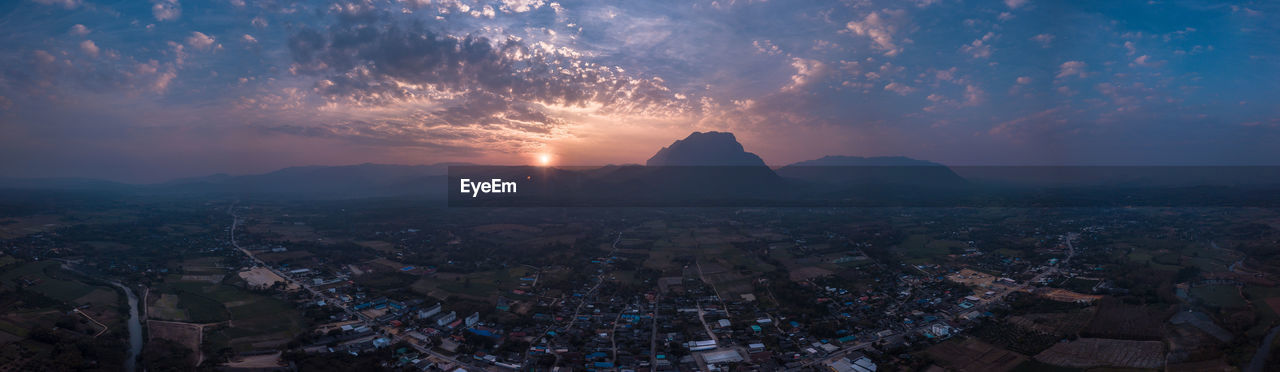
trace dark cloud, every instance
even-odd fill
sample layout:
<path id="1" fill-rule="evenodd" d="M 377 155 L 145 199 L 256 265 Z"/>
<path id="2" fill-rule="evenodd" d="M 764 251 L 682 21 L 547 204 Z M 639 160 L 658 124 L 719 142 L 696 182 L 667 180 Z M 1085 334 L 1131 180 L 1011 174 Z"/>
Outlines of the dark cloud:
<path id="1" fill-rule="evenodd" d="M 387 16 L 374 17 L 345 15 L 326 30 L 304 29 L 293 34 L 288 43 L 297 72 L 317 76 L 316 91 L 329 98 L 349 100 L 363 104 L 383 105 L 436 92 L 459 93 L 484 91 L 510 101 L 576 106 L 598 103 L 615 110 L 629 110 L 671 106 L 674 99 L 660 79 L 638 79 L 627 76 L 618 69 L 579 60 L 571 52 L 527 45 L 515 39 L 495 40 L 471 35 L 456 36 L 434 31 L 419 23 L 398 23 Z"/>

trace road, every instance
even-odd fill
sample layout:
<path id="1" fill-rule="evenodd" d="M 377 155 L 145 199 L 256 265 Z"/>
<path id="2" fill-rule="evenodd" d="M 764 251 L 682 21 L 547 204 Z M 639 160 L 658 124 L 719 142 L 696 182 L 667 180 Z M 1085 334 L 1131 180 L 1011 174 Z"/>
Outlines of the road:
<path id="1" fill-rule="evenodd" d="M 653 311 L 651 315 L 651 326 L 650 365 L 656 367 L 657 363 L 656 352 L 657 340 L 657 329 L 656 327 L 658 314 L 657 313 L 657 304 L 661 303 L 661 290 L 656 290 L 655 299 L 653 303 Z"/>
<path id="2" fill-rule="evenodd" d="M 616 335 L 617 327 L 622 315 L 629 309 L 630 305 L 627 305 L 623 310 L 619 312 L 617 317 L 616 317 L 610 332 L 610 339 L 612 350 L 612 356 L 610 360 L 611 365 L 616 363 L 617 354 Z"/>
<path id="3" fill-rule="evenodd" d="M 709 326 L 706 321 L 704 315 L 704 311 L 702 307 L 700 300 L 697 304 L 697 310 L 699 319 L 708 335 L 713 342 L 714 340 L 718 346 L 719 344 L 718 339 Z"/>
<path id="4" fill-rule="evenodd" d="M 372 329 L 381 329 L 375 321 L 361 313 L 357 312 L 346 306 L 340 305 L 341 301 L 334 297 L 329 296 L 311 286 L 303 281 L 297 280 L 286 273 L 279 271 L 268 265 L 250 251 L 237 243 L 235 232 L 239 223 L 239 218 L 235 211 L 235 203 L 228 209 L 228 213 L 234 219 L 229 232 L 232 245 L 252 260 L 256 266 L 264 267 L 294 285 L 307 291 L 315 298 L 322 299 L 325 303 L 338 307 L 350 315 L 360 320 L 362 324 Z M 379 332 L 385 336 L 389 336 L 398 342 L 402 341 L 411 346 L 419 352 L 462 366 L 484 368 L 466 363 L 452 357 L 422 346 L 400 334 L 391 335 L 384 332 Z"/>
<path id="5" fill-rule="evenodd" d="M 596 291 L 603 283 L 607 272 L 601 271 L 596 280 L 596 284 L 583 295 L 571 318 L 564 328 L 568 329 L 572 328 L 577 319 L 580 314 L 583 307 L 592 297 Z M 556 357 L 556 366 L 560 363 L 561 357 L 558 353 L 554 353 L 555 346 L 554 343 L 554 338 L 547 338 L 547 347 L 548 351 L 553 353 Z M 617 248 L 623 232 L 620 231 L 612 244 L 609 257 L 613 257 L 616 253 Z M 545 336 L 548 334 L 556 327 L 554 323 L 541 333 Z M 602 266 L 607 267 L 607 260 L 600 262 Z"/>
<path id="6" fill-rule="evenodd" d="M 101 329 L 92 336 L 95 338 L 106 332 L 109 328 L 107 326 L 99 322 L 86 313 L 83 312 L 77 308 L 72 311 L 84 317 L 99 327 Z"/>

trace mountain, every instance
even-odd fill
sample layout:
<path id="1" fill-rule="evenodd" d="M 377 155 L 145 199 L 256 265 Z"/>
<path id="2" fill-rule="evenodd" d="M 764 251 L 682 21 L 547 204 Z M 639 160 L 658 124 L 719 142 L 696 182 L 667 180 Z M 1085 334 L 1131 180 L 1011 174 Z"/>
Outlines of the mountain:
<path id="1" fill-rule="evenodd" d="M 924 160 L 919 160 L 901 156 L 862 157 L 856 156 L 832 156 L 828 155 L 818 159 L 803 161 L 791 164 L 789 166 L 801 167 L 808 166 L 934 166 L 943 167 L 942 164 Z"/>
<path id="2" fill-rule="evenodd" d="M 938 163 L 898 156 L 888 157 L 826 156 L 822 158 L 799 162 L 777 169 L 776 173 L 781 176 L 820 184 L 838 186 L 865 185 L 903 185 L 935 188 L 965 185 L 967 182 L 949 168 Z"/>
<path id="3" fill-rule="evenodd" d="M 365 163 L 356 165 L 338 166 L 313 166 L 291 167 L 263 174 L 236 176 L 217 175 L 206 177 L 183 179 L 152 186 L 156 191 L 178 193 L 222 193 L 268 195 L 289 198 L 353 198 L 411 196 L 442 196 L 445 177 L 449 165 L 467 165 L 462 163 L 453 164 L 445 163 L 430 165 L 398 165 Z"/>
<path id="4" fill-rule="evenodd" d="M 51 190 L 103 191 L 127 191 L 132 185 L 103 180 L 86 178 L 16 178 L 0 177 L 0 189 L 25 189 L 32 190 L 36 189 Z"/>
<path id="5" fill-rule="evenodd" d="M 765 166 L 764 161 L 758 156 L 745 150 L 732 133 L 711 131 L 709 132 L 694 132 L 687 137 L 661 149 L 645 163 L 648 166 Z"/>

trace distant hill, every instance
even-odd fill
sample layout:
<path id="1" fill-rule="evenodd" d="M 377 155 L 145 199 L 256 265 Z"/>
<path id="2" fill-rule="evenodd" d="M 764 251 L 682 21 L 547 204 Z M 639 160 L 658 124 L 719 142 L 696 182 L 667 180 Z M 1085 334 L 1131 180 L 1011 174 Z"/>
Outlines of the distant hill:
<path id="1" fill-rule="evenodd" d="M 253 175 L 215 175 L 177 179 L 157 184 L 135 185 L 83 178 L 20 179 L 0 177 L 0 187 L 8 198 L 37 198 L 64 192 L 101 195 L 203 197 L 215 196 L 294 200 L 401 198 L 457 201 L 458 193 L 449 191 L 463 178 L 521 180 L 520 192 L 499 200 L 526 200 L 528 205 L 651 206 L 811 205 L 914 205 L 943 206 L 980 201 L 1002 205 L 1081 205 L 1114 203 L 1145 203 L 1155 205 L 1186 205 L 1188 201 L 1203 200 L 1220 205 L 1248 205 L 1255 200 L 1270 200 L 1271 188 L 1280 188 L 1280 167 L 950 167 L 934 162 L 903 157 L 827 156 L 772 169 L 758 156 L 746 150 L 731 132 L 695 132 L 657 151 L 644 165 L 612 165 L 600 167 L 480 167 L 464 163 L 420 165 L 363 164 L 339 166 L 299 166 Z M 450 181 L 449 166 L 464 166 Z"/>
<path id="2" fill-rule="evenodd" d="M 861 157 L 857 156 L 832 156 L 828 155 L 818 159 L 803 161 L 791 164 L 789 166 L 799 167 L 804 166 L 927 166 L 944 167 L 944 165 L 930 161 L 914 159 L 906 157 L 900 156 Z"/>
<path id="3" fill-rule="evenodd" d="M 898 156 L 888 157 L 826 156 L 822 158 L 794 163 L 775 170 L 781 176 L 820 184 L 845 186 L 874 184 L 883 185 L 906 185 L 932 187 L 952 187 L 966 184 L 965 179 L 959 176 L 949 168 L 938 163 Z"/>
<path id="4" fill-rule="evenodd" d="M 35 189 L 58 190 L 99 191 L 125 191 L 132 187 L 132 185 L 97 179 L 81 178 L 14 178 L 0 177 L 0 188 L 15 189 Z"/>
<path id="5" fill-rule="evenodd" d="M 443 184 L 449 165 L 466 165 L 459 163 L 453 164 L 445 163 L 430 165 L 398 165 L 365 163 L 345 166 L 314 166 L 290 167 L 263 174 L 238 176 L 217 175 L 206 177 L 183 179 L 152 186 L 157 191 L 188 193 L 200 192 L 271 195 L 287 198 L 352 198 L 410 196 L 443 196 Z"/>
<path id="6" fill-rule="evenodd" d="M 684 139 L 675 141 L 669 146 L 662 148 L 646 162 L 646 166 L 765 166 L 765 162 L 758 156 L 745 150 L 732 133 L 711 131 L 712 132 L 694 132 Z"/>

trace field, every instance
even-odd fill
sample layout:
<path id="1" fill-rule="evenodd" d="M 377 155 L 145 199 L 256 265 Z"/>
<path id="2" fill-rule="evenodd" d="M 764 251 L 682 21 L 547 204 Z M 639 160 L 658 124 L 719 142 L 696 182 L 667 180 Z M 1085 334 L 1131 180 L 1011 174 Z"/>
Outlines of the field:
<path id="1" fill-rule="evenodd" d="M 914 264 L 930 263 L 934 259 L 952 254 L 952 249 L 962 249 L 967 248 L 967 244 L 963 242 L 952 240 L 934 240 L 927 235 L 919 234 L 914 234 L 909 236 L 901 243 L 898 246 L 902 255 L 906 258 L 906 262 Z"/>
<path id="2" fill-rule="evenodd" d="M 0 285 L 10 288 L 16 285 L 14 280 L 19 278 L 38 283 L 28 288 L 51 298 L 70 303 L 83 304 L 88 302 L 77 302 L 97 289 L 103 289 L 115 293 L 113 289 L 106 287 L 99 287 L 87 284 L 74 280 L 69 273 L 61 270 L 57 261 L 42 261 L 26 263 L 0 274 Z"/>
<path id="3" fill-rule="evenodd" d="M 230 320 L 226 325 L 207 332 L 206 343 L 214 342 L 216 347 L 231 347 L 239 351 L 251 350 L 265 343 L 279 343 L 286 342 L 303 329 L 303 321 L 291 304 L 271 297 L 251 293 L 234 286 L 201 282 L 169 281 L 159 291 L 178 298 L 177 308 L 186 312 L 188 321 L 195 323 L 218 323 Z"/>
<path id="4" fill-rule="evenodd" d="M 169 340 L 184 346 L 193 351 L 196 356 L 200 354 L 201 350 L 200 346 L 202 341 L 202 327 L 197 324 L 172 322 L 152 320 L 146 322 L 147 333 L 151 339 L 160 339 Z M 197 361 L 201 358 L 197 356 Z"/>
<path id="5" fill-rule="evenodd" d="M 390 254 L 394 253 L 395 249 L 393 244 L 385 241 L 355 241 L 354 243 L 364 247 L 379 251 L 383 253 Z"/>
<path id="6" fill-rule="evenodd" d="M 1280 320 L 1280 287 L 1245 286 L 1244 291 L 1255 303 L 1254 307 L 1259 317 L 1259 321 L 1265 323 L 1275 320 Z M 1259 300 L 1264 304 L 1258 304 Z"/>
<path id="7" fill-rule="evenodd" d="M 292 242 L 323 241 L 322 237 L 314 231 L 312 227 L 305 225 L 301 225 L 289 223 L 260 223 L 247 226 L 248 231 L 253 234 L 279 238 L 281 240 Z"/>
<path id="8" fill-rule="evenodd" d="M 184 274 L 193 276 L 214 275 L 223 275 L 228 270 L 222 265 L 223 258 L 219 257 L 195 257 L 169 264 L 171 270 L 181 269 Z"/>
<path id="9" fill-rule="evenodd" d="M 34 215 L 30 216 L 6 218 L 0 221 L 0 239 L 8 239 L 20 237 L 35 233 L 43 232 L 60 226 L 60 217 L 53 215 Z"/>
<path id="10" fill-rule="evenodd" d="M 983 372 L 999 372 L 1011 370 L 1028 359 L 1026 356 L 993 346 L 975 339 L 967 338 L 950 340 L 929 348 L 926 353 L 931 357 L 949 370 Z"/>
<path id="11" fill-rule="evenodd" d="M 271 264 L 277 264 L 283 262 L 307 258 L 313 256 L 313 254 L 304 250 L 291 250 L 284 252 L 267 252 L 255 254 L 260 259 Z"/>
<path id="12" fill-rule="evenodd" d="M 422 277 L 412 284 L 411 288 L 416 292 L 437 298 L 444 299 L 451 297 L 459 297 L 487 301 L 496 301 L 498 295 L 511 296 L 510 291 L 519 288 L 520 277 L 533 274 L 535 271 L 526 267 L 521 266 L 502 270 L 493 270 L 463 274 L 451 273 L 438 273 L 430 277 Z"/>
<path id="13" fill-rule="evenodd" d="M 1212 307 L 1227 308 L 1244 308 L 1247 304 L 1245 300 L 1240 296 L 1238 287 L 1227 285 L 1205 285 L 1207 286 L 1192 287 L 1190 291 L 1191 296 L 1201 300 L 1207 305 Z"/>
<path id="14" fill-rule="evenodd" d="M 1063 288 L 1071 291 L 1082 293 L 1090 293 L 1095 286 L 1100 282 L 1095 280 L 1076 278 L 1072 278 L 1065 281 L 1062 285 Z"/>
<path id="15" fill-rule="evenodd" d="M 1134 368 L 1158 368 L 1164 366 L 1164 344 L 1159 341 L 1136 341 L 1082 338 L 1071 342 L 1059 343 L 1037 355 L 1035 359 L 1044 363 L 1059 366 L 1081 368 L 1103 367 L 1102 366 Z"/>
<path id="16" fill-rule="evenodd" d="M 1094 314 L 1094 308 L 1091 307 L 1077 311 L 1056 313 L 1036 313 L 1012 316 L 1008 319 L 1010 323 L 1038 332 L 1061 336 L 1076 334 L 1085 328 L 1089 323 Z"/>
<path id="17" fill-rule="evenodd" d="M 264 267 L 253 267 L 255 268 L 238 273 L 238 276 L 245 280 L 250 287 L 269 287 L 280 282 L 284 282 L 284 279 L 270 270 Z M 289 286 L 294 287 L 294 285 Z"/>
<path id="18" fill-rule="evenodd" d="M 1137 305 L 1129 305 L 1121 304 L 1116 301 L 1104 301 L 1099 306 L 1097 312 L 1084 333 L 1096 337 L 1138 340 L 1157 340 L 1162 337 L 1161 332 L 1162 323 L 1168 318 L 1167 310 L 1155 309 Z"/>
<path id="19" fill-rule="evenodd" d="M 147 307 L 149 316 L 154 319 L 158 319 L 176 321 L 184 321 L 189 320 L 185 310 L 178 307 L 179 296 L 172 294 L 161 294 L 156 296 L 154 301 Z"/>

